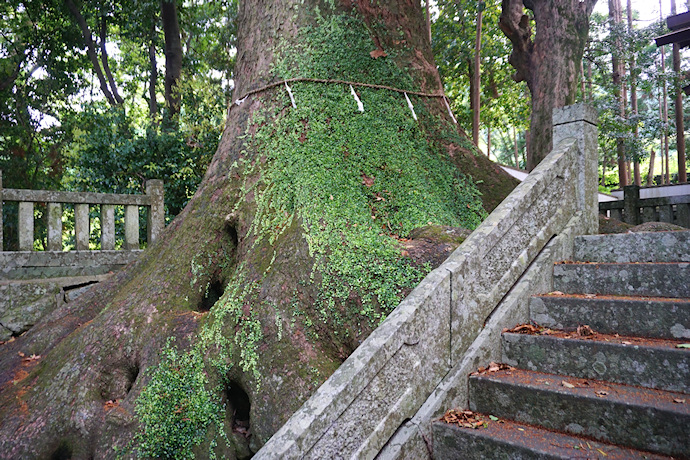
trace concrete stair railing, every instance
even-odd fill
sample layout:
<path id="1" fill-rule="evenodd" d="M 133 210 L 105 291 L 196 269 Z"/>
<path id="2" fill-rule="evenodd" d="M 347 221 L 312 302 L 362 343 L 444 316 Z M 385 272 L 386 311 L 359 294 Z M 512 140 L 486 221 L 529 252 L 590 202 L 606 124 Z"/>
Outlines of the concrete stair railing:
<path id="1" fill-rule="evenodd" d="M 581 104 L 554 110 L 554 149 L 530 175 L 516 188 L 442 265 L 430 273 L 415 289 L 286 423 L 259 451 L 254 458 L 354 458 L 424 458 L 429 456 L 432 420 L 442 414 L 446 407 L 467 406 L 467 374 L 480 362 L 500 359 L 500 330 L 528 317 L 527 302 L 530 295 L 551 290 L 551 274 L 547 268 L 555 261 L 571 257 L 574 235 L 597 233 L 597 143 L 596 112 Z"/>
<path id="2" fill-rule="evenodd" d="M 487 421 L 486 428 L 468 429 L 440 422 L 434 424 L 434 457 L 474 459 L 519 458 L 688 458 L 690 452 L 690 349 L 677 346 L 690 341 L 690 231 L 587 236 L 575 238 L 575 262 L 554 265 L 554 294 L 534 297 L 530 303 L 530 319 L 549 330 L 527 334 L 505 332 L 502 337 L 502 362 L 514 368 L 476 374 L 469 378 L 469 408 L 479 413 L 474 419 Z M 596 334 L 557 334 L 553 330 L 573 331 L 588 325 Z"/>

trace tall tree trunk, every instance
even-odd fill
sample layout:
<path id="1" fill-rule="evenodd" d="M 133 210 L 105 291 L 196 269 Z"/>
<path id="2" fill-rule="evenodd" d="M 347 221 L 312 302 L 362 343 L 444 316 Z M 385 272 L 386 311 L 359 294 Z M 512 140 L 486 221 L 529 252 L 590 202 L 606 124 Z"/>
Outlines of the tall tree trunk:
<path id="1" fill-rule="evenodd" d="M 615 36 L 614 43 L 614 48 L 612 51 L 612 78 L 614 89 L 614 94 L 618 103 L 619 111 L 619 115 L 623 120 L 625 117 L 625 86 L 623 81 L 624 67 L 623 60 L 619 57 L 622 53 L 622 45 L 619 27 L 622 21 L 622 10 L 620 0 L 609 0 L 609 17 L 611 28 L 611 34 Z M 629 184 L 629 176 L 625 152 L 625 148 L 623 139 L 619 137 L 616 141 L 616 145 L 618 165 L 619 185 L 621 188 Z"/>
<path id="2" fill-rule="evenodd" d="M 533 169 L 552 149 L 552 110 L 575 102 L 578 86 L 579 66 L 588 37 L 589 25 L 589 17 L 597 0 L 565 0 L 561 1 L 545 0 L 502 0 L 502 9 L 499 25 L 514 46 L 509 61 L 517 71 L 513 77 L 515 81 L 526 81 L 532 95 L 531 130 L 532 135 L 528 155 L 528 170 Z M 533 40 L 530 18 L 522 13 L 526 7 L 533 12 L 536 26 L 536 32 Z"/>
<path id="3" fill-rule="evenodd" d="M 130 458 L 133 447 L 142 457 L 207 458 L 213 449 L 219 458 L 246 458 L 256 451 L 340 364 L 425 273 L 428 259 L 408 240 L 413 229 L 431 224 L 474 227 L 484 214 L 476 191 L 482 192 L 483 206 L 490 211 L 517 183 L 496 165 L 466 148 L 466 136 L 456 128 L 441 97 L 414 95 L 414 91 L 438 96 L 442 90 L 419 1 L 338 2 L 334 10 L 323 1 L 247 0 L 239 2 L 235 91 L 222 139 L 199 189 L 155 244 L 146 249 L 137 261 L 66 306 L 59 307 L 22 336 L 0 347 L 0 444 L 7 458 Z M 296 77 L 352 81 L 354 87 L 332 82 L 284 81 Z M 403 91 L 408 93 L 420 121 L 414 120 Z M 365 88 L 357 83 L 385 85 L 388 89 Z M 365 111 L 361 112 L 351 93 L 356 91 Z M 230 442 L 216 435 L 223 429 Z"/>
<path id="4" fill-rule="evenodd" d="M 108 80 L 113 97 L 120 106 L 124 101 L 117 90 L 117 86 L 110 68 L 108 58 L 106 46 L 107 36 L 107 20 L 105 16 L 102 16 L 100 23 L 100 55 L 104 73 Z"/>
<path id="5" fill-rule="evenodd" d="M 666 75 L 666 63 L 665 46 L 660 47 L 661 57 L 661 68 L 663 77 L 663 105 L 662 126 L 664 126 L 663 141 L 663 149 L 661 161 L 662 163 L 662 184 L 670 184 L 669 163 L 669 152 L 668 119 L 668 93 Z M 660 14 L 660 21 L 664 20 L 661 0 L 659 0 Z"/>
<path id="6" fill-rule="evenodd" d="M 674 42 L 673 47 L 673 66 L 676 77 L 674 86 L 675 94 L 675 111 L 676 133 L 676 139 L 678 163 L 678 183 L 687 183 L 685 144 L 683 102 L 683 94 L 680 76 L 681 69 L 680 54 L 680 44 Z M 671 14 L 674 15 L 677 13 L 675 0 L 671 0 Z"/>
<path id="7" fill-rule="evenodd" d="M 654 149 L 650 149 L 650 157 L 648 174 L 646 184 L 648 186 L 650 186 L 654 185 L 655 161 L 655 156 L 656 154 Z"/>
<path id="8" fill-rule="evenodd" d="M 491 126 L 487 127 L 487 158 L 489 158 L 490 160 L 491 152 Z"/>
<path id="9" fill-rule="evenodd" d="M 636 61 L 634 49 L 631 49 L 630 57 L 630 95 L 632 115 L 633 115 L 635 122 L 633 133 L 635 140 L 637 140 L 639 136 L 639 131 L 637 119 L 638 113 L 638 104 L 636 82 Z M 633 32 L 632 9 L 631 0 L 627 0 L 627 13 L 628 33 L 632 36 Z M 639 186 L 641 186 L 640 164 L 636 154 L 634 161 L 634 183 Z"/>
<path id="10" fill-rule="evenodd" d="M 90 29 L 86 21 L 78 7 L 74 4 L 72 0 L 67 0 L 64 2 L 75 19 L 80 28 L 85 45 L 87 54 L 92 64 L 95 73 L 99 81 L 101 90 L 106 99 L 111 106 L 117 106 L 119 103 L 110 90 L 97 56 L 96 47 L 93 41 L 93 37 Z"/>
<path id="11" fill-rule="evenodd" d="M 150 32 L 150 40 L 148 52 L 149 56 L 149 64 L 150 70 L 148 94 L 149 100 L 149 114 L 151 119 L 154 123 L 158 115 L 158 106 L 156 96 L 156 89 L 158 82 L 158 74 L 156 56 L 156 47 L 155 43 L 156 27 L 155 21 L 152 21 Z"/>
<path id="12" fill-rule="evenodd" d="M 514 153 L 515 165 L 516 169 L 520 169 L 519 164 L 519 157 L 518 142 L 517 135 L 515 127 L 512 127 L 513 140 L 514 146 Z"/>
<path id="13" fill-rule="evenodd" d="M 165 40 L 166 71 L 165 78 L 165 96 L 167 113 L 166 116 L 170 121 L 179 113 L 180 107 L 180 97 L 178 83 L 181 77 L 183 52 L 179 27 L 176 0 L 161 0 L 161 17 Z"/>
<path id="14" fill-rule="evenodd" d="M 482 25 L 482 16 L 483 12 L 482 8 L 478 8 L 476 24 L 475 52 L 474 56 L 471 92 L 471 103 L 473 116 L 472 121 L 472 135 L 475 145 L 478 145 L 479 137 L 479 132 L 481 105 L 480 95 L 481 93 L 481 47 Z"/>

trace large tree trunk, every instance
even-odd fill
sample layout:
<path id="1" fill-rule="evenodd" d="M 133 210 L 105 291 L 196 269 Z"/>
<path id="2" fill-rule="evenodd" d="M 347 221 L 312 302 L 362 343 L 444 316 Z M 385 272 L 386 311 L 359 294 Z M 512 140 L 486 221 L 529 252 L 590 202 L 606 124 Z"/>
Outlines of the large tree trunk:
<path id="1" fill-rule="evenodd" d="M 478 8 L 476 23 L 475 51 L 472 74 L 471 95 L 470 93 L 472 111 L 473 115 L 472 120 L 472 135 L 473 141 L 477 146 L 479 141 L 481 102 L 480 96 L 481 92 L 481 49 L 482 27 L 482 8 Z"/>
<path id="2" fill-rule="evenodd" d="M 484 213 L 475 189 L 481 190 L 484 209 L 492 210 L 516 182 L 472 148 L 469 139 L 454 126 L 441 97 L 414 96 L 414 92 L 440 94 L 440 82 L 431 52 L 422 8 L 417 1 L 341 1 L 334 11 L 323 1 L 248 0 L 240 2 L 234 98 L 220 145 L 198 191 L 157 242 L 132 265 L 43 320 L 25 334 L 0 346 L 0 451 L 8 458 L 115 458 L 119 453 L 172 458 L 207 457 L 212 449 L 222 458 L 245 458 L 263 444 L 361 342 L 428 270 L 419 247 L 437 248 L 437 259 L 447 256 L 449 247 L 415 239 L 413 230 L 430 224 L 473 227 Z M 283 80 L 298 77 L 351 81 L 355 83 L 290 81 L 294 105 Z M 418 121 L 399 90 L 408 91 Z M 383 85 L 389 89 L 367 88 L 356 83 Z M 363 104 L 364 112 L 359 112 L 353 89 Z"/>
<path id="3" fill-rule="evenodd" d="M 626 115 L 626 111 L 625 107 L 626 103 L 625 90 L 623 75 L 625 71 L 624 62 L 622 58 L 623 50 L 623 46 L 620 37 L 621 34 L 620 25 L 622 21 L 622 9 L 620 0 L 609 0 L 609 17 L 611 30 L 611 34 L 615 36 L 614 47 L 611 54 L 612 68 L 612 80 L 614 89 L 614 93 L 619 107 L 619 115 L 623 120 Z M 616 146 L 618 166 L 619 184 L 621 188 L 629 184 L 629 174 L 626 157 L 624 141 L 620 136 L 616 141 Z"/>
<path id="4" fill-rule="evenodd" d="M 161 19 L 164 32 L 165 42 L 166 71 L 165 76 L 165 86 L 166 116 L 169 120 L 174 118 L 179 113 L 180 107 L 180 96 L 178 86 L 182 71 L 182 61 L 183 53 L 179 25 L 176 0 L 161 0 Z"/>
<path id="5" fill-rule="evenodd" d="M 502 0 L 502 9 L 499 25 L 514 46 L 509 61 L 517 71 L 513 77 L 515 81 L 526 81 L 532 96 L 532 109 L 530 123 L 531 141 L 528 148 L 528 170 L 532 170 L 552 149 L 552 110 L 575 102 L 581 60 L 588 36 L 589 24 L 589 17 L 597 0 Z M 536 32 L 532 40 L 531 18 L 524 13 L 524 8 L 531 10 L 536 27 Z"/>

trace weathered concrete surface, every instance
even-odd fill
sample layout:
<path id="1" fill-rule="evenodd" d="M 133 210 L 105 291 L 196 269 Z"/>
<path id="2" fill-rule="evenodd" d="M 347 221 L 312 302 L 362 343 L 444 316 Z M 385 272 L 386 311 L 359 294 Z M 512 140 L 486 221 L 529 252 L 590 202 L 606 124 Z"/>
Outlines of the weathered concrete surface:
<path id="1" fill-rule="evenodd" d="M 613 295 L 644 296 L 678 298 L 690 298 L 690 263 L 659 263 L 601 264 L 563 263 L 554 266 L 554 289 L 568 294 L 583 293 Z"/>
<path id="2" fill-rule="evenodd" d="M 583 324 L 589 325 L 593 330 L 603 333 L 617 333 L 621 335 L 660 338 L 690 339 L 690 299 L 671 299 L 596 297 L 592 298 L 561 296 L 540 296 L 530 299 L 530 316 L 533 321 L 542 326 L 557 329 L 572 330 Z"/>
<path id="3" fill-rule="evenodd" d="M 62 299 L 62 287 L 56 283 L 32 283 L 30 284 L 8 284 L 0 285 L 0 341 L 6 340 L 13 336 L 19 335 L 32 327 L 35 322 L 55 308 Z"/>
<path id="4" fill-rule="evenodd" d="M 639 262 L 690 262 L 690 231 L 675 231 L 673 232 L 655 232 L 627 233 L 607 235 L 593 235 L 579 236 L 575 241 L 574 260 L 584 262 L 624 263 Z"/>
<path id="5" fill-rule="evenodd" d="M 679 397 L 678 393 L 615 384 L 590 381 L 586 384 L 581 380 L 573 378 L 514 369 L 509 371 L 499 371 L 470 378 L 470 406 L 472 410 L 568 433 L 586 436 L 603 441 L 668 455 L 683 457 L 690 451 L 690 437 L 687 432 L 690 421 L 690 404 L 680 404 L 673 401 Z M 563 381 L 567 382 L 575 388 L 564 386 Z"/>
<path id="6" fill-rule="evenodd" d="M 532 335 L 509 333 L 504 333 L 502 345 L 502 362 L 523 369 L 588 379 L 595 379 L 678 392 L 690 392 L 690 350 L 676 348 L 673 342 L 662 344 L 623 344 L 593 339 L 561 338 L 545 335 Z"/>
<path id="7" fill-rule="evenodd" d="M 578 145 L 596 145 L 596 130 L 581 126 L 576 138 L 563 141 L 547 157 L 452 255 L 445 263 L 431 273 L 413 292 L 260 450 L 255 458 L 373 458 L 378 454 L 383 459 L 387 448 L 395 444 L 395 451 L 387 451 L 394 457 L 421 458 L 428 455 L 421 433 L 410 424 L 400 425 L 407 419 L 419 420 L 428 427 L 430 419 L 419 415 L 418 409 L 447 375 L 450 367 L 464 362 L 467 352 L 484 328 L 485 322 L 550 240 L 561 233 L 576 213 L 581 224 L 573 227 L 584 233 L 595 232 L 598 223 L 595 206 L 590 212 L 587 196 L 592 196 L 596 205 L 596 179 L 584 181 L 594 189 L 586 192 L 577 169 L 593 161 L 596 150 L 589 151 L 581 162 Z M 508 308 L 503 319 L 527 315 L 527 293 L 522 291 L 511 303 L 523 298 L 521 310 L 513 305 Z M 455 388 L 445 388 L 439 398 L 449 399 L 445 392 L 454 392 Z M 487 356 L 481 345 L 476 353 Z M 485 343 L 495 354 L 499 351 Z"/>
<path id="8" fill-rule="evenodd" d="M 336 457 L 372 458 L 404 419 L 411 417 L 436 384 L 432 376 L 445 374 L 449 368 L 450 331 L 449 326 L 450 273 L 444 268 L 440 267 L 428 275 L 425 279 L 354 352 L 340 367 L 267 443 L 253 458 L 328 458 Z"/>
<path id="9" fill-rule="evenodd" d="M 0 280 L 12 280 L 65 277 L 102 275 L 120 268 L 136 259 L 142 250 L 125 251 L 119 250 L 103 251 L 71 251 L 67 252 L 57 251 L 24 251 L 0 252 Z"/>
<path id="10" fill-rule="evenodd" d="M 657 460 L 668 459 L 668 457 L 620 447 L 587 439 L 537 428 L 532 426 L 515 423 L 508 420 L 502 420 L 500 424 L 489 420 L 486 427 L 477 429 L 463 428 L 441 422 L 433 422 L 434 458 L 438 460 L 455 459 L 507 460 L 514 459 L 534 460 L 588 458 L 604 458 L 608 460 L 629 460 L 638 459 Z M 601 455 L 602 450 L 606 456 Z"/>
<path id="11" fill-rule="evenodd" d="M 426 457 L 428 451 L 436 448 L 431 445 L 432 435 L 430 421 L 437 419 L 449 408 L 468 407 L 468 375 L 481 366 L 492 361 L 497 362 L 501 360 L 501 330 L 529 320 L 528 306 L 532 293 L 550 291 L 552 286 L 551 278 L 553 262 L 572 257 L 573 237 L 585 231 L 582 227 L 586 224 L 578 213 L 558 236 L 552 239 L 531 265 L 516 285 L 505 297 L 487 321 L 481 332 L 467 350 L 464 357 L 442 380 L 412 419 L 404 423 L 378 455 L 376 459 L 407 459 L 412 460 Z"/>

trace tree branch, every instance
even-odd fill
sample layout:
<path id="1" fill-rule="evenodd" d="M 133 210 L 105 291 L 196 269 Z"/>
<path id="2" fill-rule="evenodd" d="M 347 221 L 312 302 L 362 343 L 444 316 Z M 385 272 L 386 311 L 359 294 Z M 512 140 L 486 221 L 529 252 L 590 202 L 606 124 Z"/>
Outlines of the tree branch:
<path id="1" fill-rule="evenodd" d="M 513 45 L 513 50 L 509 58 L 509 61 L 517 71 L 512 77 L 516 82 L 525 81 L 530 82 L 531 78 L 531 68 L 530 63 L 532 56 L 533 43 L 531 39 L 531 28 L 529 24 L 529 17 L 523 13 L 523 9 L 526 4 L 533 6 L 532 2 L 525 0 L 524 5 L 522 0 L 502 0 L 502 9 L 499 22 L 499 26 L 503 32 Z"/>
<path id="2" fill-rule="evenodd" d="M 100 38 L 101 60 L 103 67 L 103 69 L 108 79 L 112 93 L 117 103 L 121 105 L 124 101 L 120 95 L 118 94 L 117 87 L 108 63 L 108 58 L 106 48 L 107 28 L 106 17 L 102 15 L 100 26 Z"/>
<path id="3" fill-rule="evenodd" d="M 113 106 L 117 106 L 118 104 L 109 89 L 102 70 L 99 63 L 91 32 L 83 16 L 72 0 L 65 0 L 66 5 L 77 22 L 81 30 L 82 34 L 87 50 L 87 54 L 92 63 L 95 72 L 100 84 L 101 90 L 110 104 Z"/>

